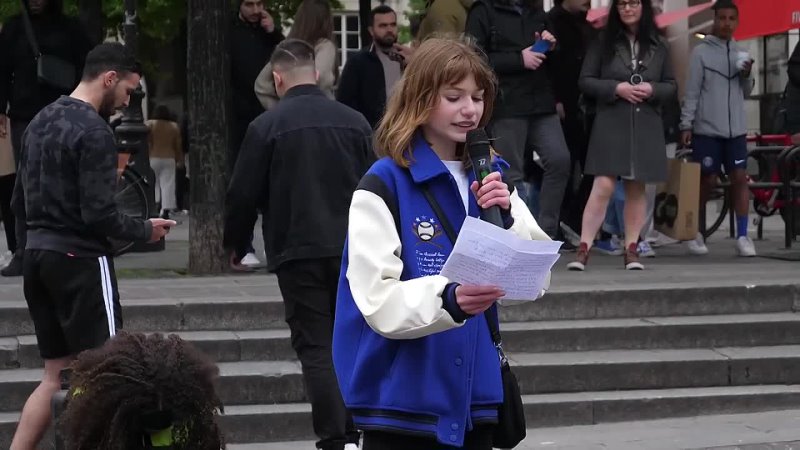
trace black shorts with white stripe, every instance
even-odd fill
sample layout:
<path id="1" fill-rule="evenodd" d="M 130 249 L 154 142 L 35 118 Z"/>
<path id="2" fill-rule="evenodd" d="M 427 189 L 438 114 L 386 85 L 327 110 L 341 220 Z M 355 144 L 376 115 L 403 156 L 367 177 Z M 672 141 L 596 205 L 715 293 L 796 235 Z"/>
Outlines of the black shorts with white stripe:
<path id="1" fill-rule="evenodd" d="M 43 359 L 54 359 L 74 355 L 84 350 L 100 347 L 123 326 L 116 278 L 112 259 L 107 257 L 77 257 L 67 254 L 46 250 L 26 249 L 24 260 L 24 293 L 35 328 L 40 353 Z"/>

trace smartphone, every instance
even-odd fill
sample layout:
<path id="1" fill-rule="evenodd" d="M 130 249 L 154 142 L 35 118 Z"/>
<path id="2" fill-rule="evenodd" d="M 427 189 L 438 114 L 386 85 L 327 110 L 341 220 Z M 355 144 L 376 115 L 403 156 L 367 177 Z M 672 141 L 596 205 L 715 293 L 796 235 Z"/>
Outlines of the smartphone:
<path id="1" fill-rule="evenodd" d="M 543 54 L 548 52 L 551 48 L 551 42 L 544 39 L 540 39 L 533 44 L 529 49 L 534 52 Z"/>

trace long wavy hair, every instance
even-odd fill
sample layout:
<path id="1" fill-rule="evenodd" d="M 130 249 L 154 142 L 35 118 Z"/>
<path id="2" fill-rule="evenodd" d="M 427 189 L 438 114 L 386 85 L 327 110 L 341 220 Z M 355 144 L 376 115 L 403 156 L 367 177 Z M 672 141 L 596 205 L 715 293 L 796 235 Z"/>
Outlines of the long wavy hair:
<path id="1" fill-rule="evenodd" d="M 479 49 L 467 38 L 454 38 L 432 37 L 422 42 L 404 72 L 388 102 L 384 116 L 376 132 L 376 151 L 379 156 L 389 156 L 399 165 L 407 168 L 410 163 L 409 159 L 413 137 L 420 127 L 427 122 L 432 111 L 440 100 L 440 88 L 457 84 L 472 74 L 478 87 L 484 90 L 484 110 L 479 126 L 485 126 L 491 117 L 497 88 L 497 79 Z M 462 147 L 459 154 L 465 158 Z"/>
<path id="2" fill-rule="evenodd" d="M 218 450 L 225 447 L 216 418 L 222 407 L 213 383 L 218 375 L 218 367 L 195 348 L 175 335 L 163 336 L 159 334 L 145 335 L 140 333 L 132 334 L 122 332 L 106 343 L 103 347 L 81 353 L 71 367 L 72 373 L 66 409 L 58 424 L 64 433 L 66 450 L 140 450 L 149 448 L 144 442 L 160 431 L 171 435 L 171 448 L 175 450 Z"/>
<path id="3" fill-rule="evenodd" d="M 641 0 L 642 13 L 638 29 L 635 37 L 639 45 L 639 52 L 636 59 L 643 59 L 650 49 L 652 44 L 651 38 L 658 36 L 658 28 L 656 24 L 654 12 L 651 0 Z M 609 14 L 607 24 L 602 38 L 604 51 L 606 58 L 612 58 L 615 53 L 617 44 L 621 36 L 626 32 L 627 28 L 622 21 L 618 6 L 621 0 L 612 0 L 609 10 Z"/>
<path id="4" fill-rule="evenodd" d="M 303 0 L 296 12 L 288 38 L 294 38 L 302 40 L 308 43 L 313 47 L 317 45 L 322 39 L 333 40 L 333 21 L 330 4 L 328 0 Z"/>

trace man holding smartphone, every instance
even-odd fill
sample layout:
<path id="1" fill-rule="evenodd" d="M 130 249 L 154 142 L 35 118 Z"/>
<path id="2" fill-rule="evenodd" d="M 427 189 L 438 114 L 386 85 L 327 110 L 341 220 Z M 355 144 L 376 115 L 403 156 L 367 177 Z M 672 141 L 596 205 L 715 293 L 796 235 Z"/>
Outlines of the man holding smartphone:
<path id="1" fill-rule="evenodd" d="M 478 0 L 472 5 L 467 19 L 466 32 L 474 38 L 487 55 L 499 81 L 499 89 L 490 128 L 496 149 L 511 166 L 504 174 L 507 183 L 514 186 L 522 199 L 535 204 L 538 196 L 538 211 L 533 211 L 543 230 L 551 237 L 560 239 L 560 213 L 562 201 L 570 175 L 570 155 L 556 108 L 556 99 L 550 72 L 553 68 L 547 61 L 551 52 L 556 50 L 556 37 L 549 31 L 552 27 L 541 5 L 534 1 L 508 2 L 501 0 Z M 541 165 L 543 172 L 540 194 L 528 193 L 524 180 L 526 166 L 530 166 L 535 161 Z M 533 151 L 539 156 L 539 161 L 534 160 Z"/>
<path id="2" fill-rule="evenodd" d="M 277 44 L 284 39 L 279 26 L 280 18 L 274 18 L 265 8 L 262 0 L 239 0 L 239 7 L 230 29 L 230 60 L 233 114 L 230 143 L 228 155 L 228 174 L 232 173 L 241 146 L 249 124 L 264 111 L 255 93 L 254 85 L 259 74 L 269 60 Z M 247 256 L 241 261 L 244 265 L 252 267 L 261 264 L 255 253 L 252 243 L 253 237 L 251 232 Z"/>
<path id="3" fill-rule="evenodd" d="M 139 86 L 141 70 L 129 49 L 117 43 L 100 44 L 88 54 L 80 83 L 70 96 L 63 96 L 43 109 L 32 119 L 22 138 L 23 149 L 12 202 L 16 216 L 25 220 L 27 225 L 27 243 L 24 259 L 24 294 L 35 329 L 39 351 L 44 361 L 44 374 L 40 384 L 27 401 L 11 446 L 11 450 L 31 450 L 37 447 L 50 423 L 50 400 L 60 387 L 59 373 L 82 351 L 99 347 L 122 327 L 122 317 L 109 238 L 155 242 L 166 235 L 175 222 L 156 218 L 145 221 L 127 216 L 117 209 L 114 197 L 118 180 L 116 141 L 107 120 L 117 109 L 128 106 L 130 94 Z"/>

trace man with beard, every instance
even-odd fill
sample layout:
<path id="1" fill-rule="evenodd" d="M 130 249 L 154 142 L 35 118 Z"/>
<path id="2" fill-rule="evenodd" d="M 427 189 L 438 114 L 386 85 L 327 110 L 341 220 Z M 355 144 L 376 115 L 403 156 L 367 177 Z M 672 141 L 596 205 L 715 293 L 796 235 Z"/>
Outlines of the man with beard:
<path id="1" fill-rule="evenodd" d="M 34 37 L 42 54 L 59 58 L 75 67 L 75 84 L 68 89 L 64 90 L 42 83 L 37 76 L 37 59 L 27 34 L 23 15 L 19 14 L 9 19 L 0 33 L 0 139 L 10 133 L 16 165 L 20 159 L 22 135 L 31 119 L 44 107 L 57 99 L 60 95 L 68 94 L 77 83 L 85 57 L 92 45 L 79 21 L 63 14 L 62 0 L 26 0 L 22 4 L 29 16 Z M 14 252 L 14 257 L 0 273 L 4 276 L 22 276 L 22 258 L 25 247 L 25 236 L 24 221 L 16 222 L 16 237 L 13 217 L 4 217 L 10 252 Z M 15 181 L 14 173 L 0 178 L 0 202 L 8 204 Z M 3 214 L 12 214 L 4 206 Z"/>
<path id="2" fill-rule="evenodd" d="M 230 144 L 228 156 L 228 174 L 232 173 L 245 135 L 250 123 L 264 111 L 255 93 L 254 87 L 257 77 L 269 60 L 277 44 L 285 38 L 280 29 L 280 19 L 272 16 L 264 7 L 262 0 L 239 0 L 238 12 L 232 23 L 230 34 L 230 59 L 233 115 Z M 261 264 L 252 245 L 253 235 L 251 231 L 247 256 L 243 260 L 244 265 L 253 267 Z"/>
<path id="3" fill-rule="evenodd" d="M 175 221 L 159 219 L 142 220 L 132 218 L 118 211 L 114 199 L 117 181 L 117 154 L 114 136 L 106 120 L 115 110 L 127 106 L 130 95 L 139 84 L 141 71 L 131 52 L 120 44 L 101 44 L 88 54 L 80 83 L 69 97 L 64 96 L 44 108 L 33 118 L 22 137 L 23 149 L 12 202 L 17 217 L 26 219 L 28 240 L 24 258 L 24 293 L 35 328 L 39 351 L 44 361 L 44 374 L 40 384 L 27 400 L 11 446 L 11 450 L 34 450 L 50 424 L 50 400 L 60 387 L 59 374 L 80 351 L 100 346 L 123 326 L 109 238 L 155 242 L 165 236 Z"/>
<path id="4" fill-rule="evenodd" d="M 373 42 L 371 46 L 349 57 L 342 72 L 337 93 L 337 100 L 362 113 L 374 129 L 382 117 L 385 105 L 395 85 L 400 78 L 403 70 L 413 52 L 411 48 L 397 44 L 398 31 L 397 26 L 397 16 L 394 10 L 388 6 L 382 5 L 375 8 L 370 12 L 368 30 Z"/>

